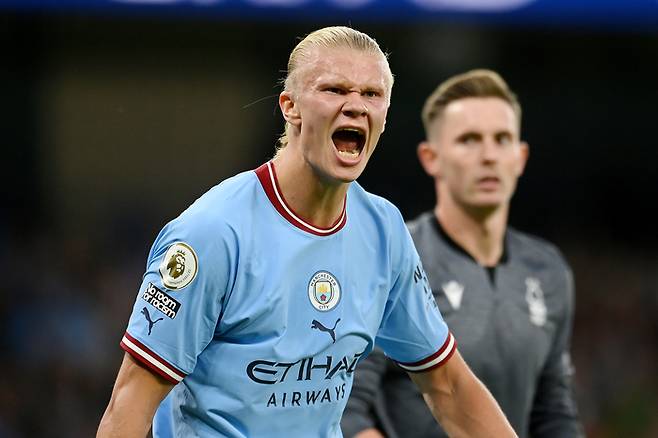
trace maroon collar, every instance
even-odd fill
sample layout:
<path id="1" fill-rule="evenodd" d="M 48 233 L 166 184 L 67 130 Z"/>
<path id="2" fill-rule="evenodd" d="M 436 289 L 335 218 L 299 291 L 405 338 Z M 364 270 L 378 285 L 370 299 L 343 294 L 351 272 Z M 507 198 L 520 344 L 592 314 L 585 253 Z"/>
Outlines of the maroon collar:
<path id="1" fill-rule="evenodd" d="M 278 182 L 273 161 L 269 161 L 256 169 L 255 172 L 270 201 L 280 215 L 293 225 L 309 233 L 320 236 L 327 236 L 335 233 L 342 229 L 347 222 L 346 205 L 346 198 L 345 198 L 341 214 L 337 221 L 328 228 L 324 228 L 313 225 L 300 218 L 290 207 L 285 200 L 281 192 Z"/>

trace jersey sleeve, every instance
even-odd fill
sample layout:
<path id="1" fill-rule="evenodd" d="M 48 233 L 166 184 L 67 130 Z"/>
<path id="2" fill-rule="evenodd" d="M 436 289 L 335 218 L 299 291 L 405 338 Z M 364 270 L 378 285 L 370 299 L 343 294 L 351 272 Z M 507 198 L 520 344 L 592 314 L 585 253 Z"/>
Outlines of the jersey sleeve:
<path id="1" fill-rule="evenodd" d="M 149 253 L 146 270 L 129 321 L 127 329 L 120 344 L 122 348 L 141 364 L 175 385 L 194 370 L 197 358 L 212 339 L 222 311 L 224 298 L 231 280 L 233 253 L 229 226 L 222 226 L 186 213 L 166 225 L 157 237 Z"/>
<path id="2" fill-rule="evenodd" d="M 440 313 L 418 254 L 407 229 L 399 213 L 393 226 L 391 252 L 392 270 L 396 273 L 377 338 L 376 342 L 390 358 L 397 362 L 400 367 L 409 372 L 426 371 L 444 364 L 452 355 L 456 349 L 456 343 Z"/>

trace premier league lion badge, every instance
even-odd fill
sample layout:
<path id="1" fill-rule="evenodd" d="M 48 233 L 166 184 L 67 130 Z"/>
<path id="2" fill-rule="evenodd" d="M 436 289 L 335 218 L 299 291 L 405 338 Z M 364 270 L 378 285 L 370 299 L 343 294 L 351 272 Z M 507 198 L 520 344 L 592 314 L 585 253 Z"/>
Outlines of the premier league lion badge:
<path id="1" fill-rule="evenodd" d="M 159 270 L 164 286 L 169 289 L 174 290 L 182 289 L 191 283 L 196 276 L 198 269 L 198 265 L 197 256 L 192 247 L 183 242 L 176 242 L 170 246 L 163 258 Z"/>
<path id="2" fill-rule="evenodd" d="M 330 273 L 326 271 L 319 271 L 313 275 L 308 286 L 308 291 L 309 299 L 314 308 L 320 311 L 328 311 L 334 308 L 340 300 L 341 291 L 340 286 L 336 278 Z"/>

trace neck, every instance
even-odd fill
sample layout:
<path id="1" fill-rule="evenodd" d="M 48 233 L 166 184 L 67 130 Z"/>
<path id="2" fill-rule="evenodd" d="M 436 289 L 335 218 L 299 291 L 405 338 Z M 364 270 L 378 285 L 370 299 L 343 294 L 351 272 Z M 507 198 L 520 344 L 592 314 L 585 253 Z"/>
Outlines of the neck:
<path id="1" fill-rule="evenodd" d="M 482 266 L 492 267 L 498 264 L 503 254 L 504 242 L 508 213 L 508 205 L 502 206 L 494 210 L 468 209 L 458 205 L 451 199 L 447 198 L 440 201 L 434 209 L 434 214 L 446 233 Z"/>
<path id="2" fill-rule="evenodd" d="M 299 217 L 309 223 L 322 228 L 327 228 L 333 225 L 340 217 L 343 210 L 345 197 L 350 183 L 333 184 L 323 181 L 321 177 L 311 165 L 301 157 L 295 155 L 293 149 L 289 145 L 279 152 L 273 161 L 275 166 L 279 187 L 286 202 Z"/>

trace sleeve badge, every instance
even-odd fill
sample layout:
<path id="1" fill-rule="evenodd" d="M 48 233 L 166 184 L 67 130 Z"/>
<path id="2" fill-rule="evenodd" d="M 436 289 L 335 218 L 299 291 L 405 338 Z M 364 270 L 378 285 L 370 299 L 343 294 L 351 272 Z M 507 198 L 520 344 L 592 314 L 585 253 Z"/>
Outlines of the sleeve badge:
<path id="1" fill-rule="evenodd" d="M 159 272 L 165 287 L 171 290 L 179 290 L 184 288 L 190 284 L 195 278 L 198 271 L 198 260 L 195 252 L 189 244 L 182 242 L 175 242 L 169 248 L 165 254 L 159 269 Z"/>

